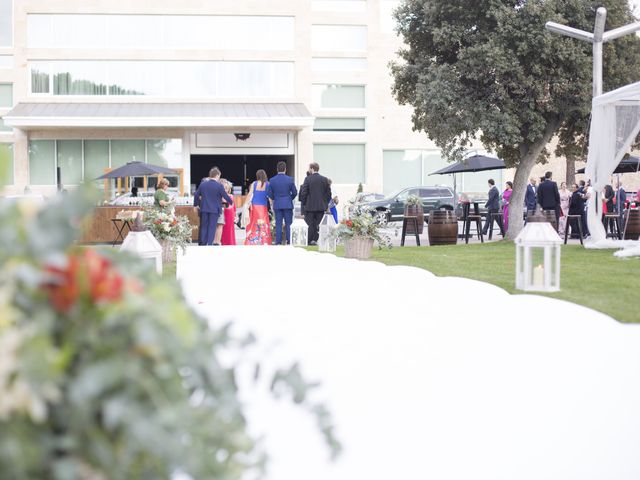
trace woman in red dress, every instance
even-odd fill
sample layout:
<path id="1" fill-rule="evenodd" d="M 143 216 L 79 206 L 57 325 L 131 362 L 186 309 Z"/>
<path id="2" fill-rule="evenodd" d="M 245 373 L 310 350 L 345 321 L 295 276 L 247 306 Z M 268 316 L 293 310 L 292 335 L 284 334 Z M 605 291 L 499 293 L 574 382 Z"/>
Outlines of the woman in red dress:
<path id="1" fill-rule="evenodd" d="M 236 245 L 235 227 L 236 207 L 234 203 L 224 208 L 224 215 L 225 221 L 222 233 L 221 242 L 222 245 Z M 226 180 L 221 180 L 226 192 L 228 193 L 232 200 L 234 200 L 232 193 L 231 195 L 232 187 L 230 182 Z"/>
<path id="2" fill-rule="evenodd" d="M 249 205 L 249 223 L 246 229 L 246 234 L 245 245 L 271 245 L 270 221 L 268 213 L 268 203 L 267 190 L 268 184 L 266 172 L 261 169 L 256 172 L 256 181 L 251 184 L 250 191 L 250 199 L 245 208 Z"/>

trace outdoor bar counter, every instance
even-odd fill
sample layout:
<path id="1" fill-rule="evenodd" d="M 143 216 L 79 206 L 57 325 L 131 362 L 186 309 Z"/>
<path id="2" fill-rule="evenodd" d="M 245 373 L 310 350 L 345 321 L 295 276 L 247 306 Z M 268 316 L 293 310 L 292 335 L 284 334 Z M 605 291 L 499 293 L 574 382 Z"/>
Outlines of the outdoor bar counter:
<path id="1" fill-rule="evenodd" d="M 115 219 L 119 212 L 123 210 L 127 211 L 138 210 L 142 208 L 138 206 L 123 206 L 98 206 L 94 208 L 92 216 L 86 221 L 79 242 L 92 244 L 99 243 L 113 243 L 118 236 L 117 228 L 112 219 Z M 189 219 L 190 224 L 195 227 L 199 227 L 199 218 L 195 211 L 193 206 L 187 205 L 179 205 L 175 207 L 175 215 L 186 215 Z M 192 236 L 193 241 L 197 241 L 198 237 L 198 229 L 194 228 Z M 122 233 L 125 237 L 129 230 L 125 227 Z M 120 243 L 123 241 L 119 237 L 116 243 Z M 117 226 L 122 226 L 119 221 Z"/>

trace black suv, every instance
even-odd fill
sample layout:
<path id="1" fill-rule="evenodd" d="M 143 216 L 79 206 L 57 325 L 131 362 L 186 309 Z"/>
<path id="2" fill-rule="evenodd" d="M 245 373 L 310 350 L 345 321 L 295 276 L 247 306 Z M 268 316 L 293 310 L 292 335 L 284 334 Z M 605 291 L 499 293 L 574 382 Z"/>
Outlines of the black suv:
<path id="1" fill-rule="evenodd" d="M 455 204 L 453 191 L 449 188 L 445 186 L 420 186 L 405 188 L 397 193 L 382 199 L 366 203 L 365 205 L 375 210 L 387 213 L 389 221 L 399 221 L 403 219 L 405 203 L 409 195 L 416 195 L 420 197 L 422 201 L 426 221 L 426 215 L 433 210 L 442 209 L 453 210 Z"/>

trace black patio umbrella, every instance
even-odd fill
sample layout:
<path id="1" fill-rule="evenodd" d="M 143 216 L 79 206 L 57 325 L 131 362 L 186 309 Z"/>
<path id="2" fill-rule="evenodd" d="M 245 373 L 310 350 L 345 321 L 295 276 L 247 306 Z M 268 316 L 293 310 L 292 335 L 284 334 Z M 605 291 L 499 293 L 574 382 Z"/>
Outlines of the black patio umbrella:
<path id="1" fill-rule="evenodd" d="M 459 161 L 430 174 L 428 175 L 433 175 L 454 174 L 454 197 L 457 198 L 457 188 L 456 173 L 473 172 L 506 168 L 504 161 L 498 158 L 476 154 Z"/>
<path id="2" fill-rule="evenodd" d="M 488 170 L 501 169 L 506 168 L 504 161 L 498 158 L 481 155 L 476 154 L 459 161 L 430 174 L 430 175 L 443 174 L 451 174 L 469 172 L 476 172 Z"/>
<path id="3" fill-rule="evenodd" d="M 637 173 L 640 169 L 640 157 L 632 156 L 627 156 L 620 162 L 616 168 L 613 173 L 615 174 L 628 173 Z M 584 174 L 586 169 L 587 168 L 582 168 L 576 171 L 577 174 Z"/>
<path id="4" fill-rule="evenodd" d="M 95 179 L 96 180 L 137 176 L 151 176 L 161 174 L 175 174 L 175 171 L 166 167 L 135 161 L 137 162 L 130 162 L 107 173 Z"/>

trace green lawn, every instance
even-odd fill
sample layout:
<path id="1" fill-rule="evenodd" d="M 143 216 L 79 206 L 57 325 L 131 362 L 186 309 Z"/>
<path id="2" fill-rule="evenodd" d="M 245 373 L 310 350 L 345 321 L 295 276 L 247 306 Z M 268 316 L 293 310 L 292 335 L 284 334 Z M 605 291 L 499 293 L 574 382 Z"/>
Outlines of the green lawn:
<path id="1" fill-rule="evenodd" d="M 605 313 L 622 322 L 640 322 L 640 257 L 618 258 L 613 256 L 613 250 L 589 250 L 577 245 L 562 246 L 560 292 L 555 293 L 541 294 L 580 304 Z M 408 265 L 426 269 L 439 276 L 456 276 L 480 280 L 499 286 L 510 292 L 521 292 L 515 290 L 515 245 L 507 240 L 482 244 L 442 246 L 432 247 L 397 247 L 381 250 L 374 249 L 372 259 L 390 265 Z M 344 254 L 339 248 L 338 255 Z"/>

